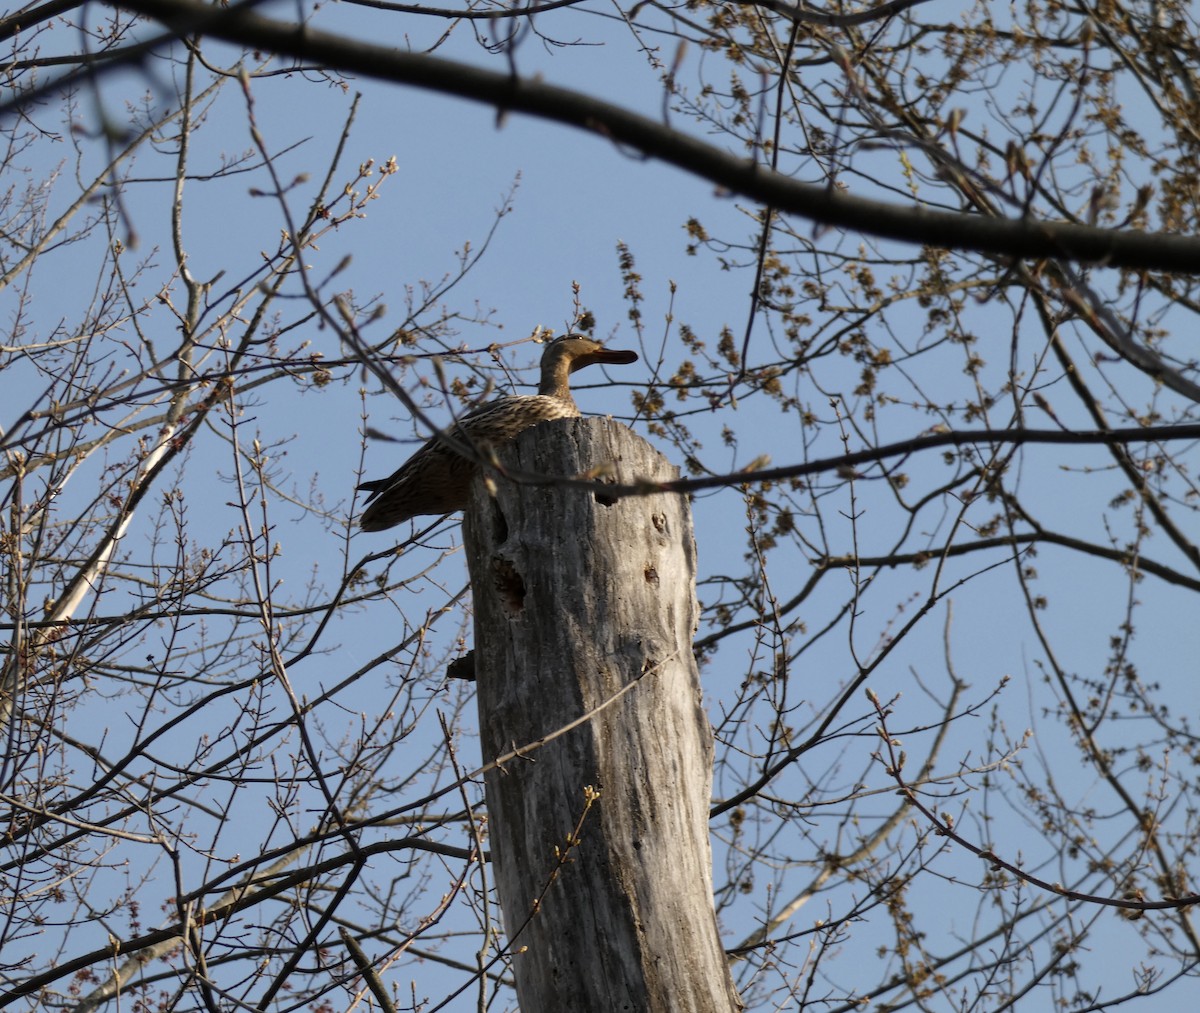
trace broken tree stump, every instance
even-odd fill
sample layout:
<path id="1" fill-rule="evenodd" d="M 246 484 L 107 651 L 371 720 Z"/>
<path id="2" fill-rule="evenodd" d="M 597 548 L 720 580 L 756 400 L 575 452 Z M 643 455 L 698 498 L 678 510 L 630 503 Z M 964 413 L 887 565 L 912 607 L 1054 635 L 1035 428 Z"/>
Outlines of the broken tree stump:
<path id="1" fill-rule="evenodd" d="M 689 503 L 676 493 L 608 500 L 578 486 L 524 484 L 493 473 L 494 496 L 483 478 L 474 481 L 463 528 L 475 606 L 475 661 L 484 763 L 520 750 L 485 775 L 492 867 L 514 956 L 513 967 L 521 1013 L 726 1013 L 740 1008 L 716 928 L 708 824 L 713 748 L 691 645 L 697 621 L 694 542 Z M 620 422 L 593 418 L 544 422 L 501 449 L 497 458 L 507 472 L 568 476 L 595 473 L 620 483 L 677 478 L 677 469 Z"/>

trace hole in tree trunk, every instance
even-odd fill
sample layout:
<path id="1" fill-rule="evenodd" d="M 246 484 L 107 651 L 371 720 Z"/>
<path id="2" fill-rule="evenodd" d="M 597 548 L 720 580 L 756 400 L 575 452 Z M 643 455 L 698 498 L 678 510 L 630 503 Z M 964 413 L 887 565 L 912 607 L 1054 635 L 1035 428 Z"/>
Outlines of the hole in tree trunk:
<path id="1" fill-rule="evenodd" d="M 526 590 L 523 579 L 511 560 L 496 556 L 492 562 L 495 588 L 507 610 L 512 614 L 518 614 L 522 611 Z"/>

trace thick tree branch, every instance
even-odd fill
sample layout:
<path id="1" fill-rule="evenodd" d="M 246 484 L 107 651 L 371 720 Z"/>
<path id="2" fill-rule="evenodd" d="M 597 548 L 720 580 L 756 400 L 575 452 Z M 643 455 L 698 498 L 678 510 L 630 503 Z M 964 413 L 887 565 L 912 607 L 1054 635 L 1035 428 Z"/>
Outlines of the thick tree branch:
<path id="1" fill-rule="evenodd" d="M 6 42 L 22 31 L 28 31 L 35 26 L 42 24 L 81 6 L 81 0 L 50 0 L 48 2 L 35 7 L 28 7 L 7 13 L 0 20 L 0 42 Z"/>
<path id="2" fill-rule="evenodd" d="M 663 492 L 689 493 L 709 489 L 789 480 L 811 475 L 852 470 L 858 466 L 916 454 L 939 448 L 994 444 L 1020 445 L 1029 444 L 1111 446 L 1200 440 L 1200 423 L 1105 430 L 1069 430 L 1013 429 L 953 430 L 932 433 L 848 453 L 813 459 L 800 464 L 661 482 L 644 482 L 629 484 L 607 484 L 588 477 L 553 476 L 505 471 L 505 478 L 523 483 L 548 485 L 569 484 L 601 490 L 605 497 L 613 499 Z"/>
<path id="3" fill-rule="evenodd" d="M 189 0 L 126 0 L 115 5 L 156 20 L 178 35 L 201 34 L 381 80 L 411 85 L 572 126 L 625 145 L 775 209 L 825 224 L 898 241 L 1020 258 L 1055 258 L 1118 267 L 1200 273 L 1200 240 L 1182 235 L 1108 230 L 1076 225 L 939 212 L 851 196 L 826 187 L 800 182 L 645 117 L 592 96 L 534 79 L 525 79 L 423 54 L 410 53 L 262 17 L 248 10 L 215 8 Z"/>

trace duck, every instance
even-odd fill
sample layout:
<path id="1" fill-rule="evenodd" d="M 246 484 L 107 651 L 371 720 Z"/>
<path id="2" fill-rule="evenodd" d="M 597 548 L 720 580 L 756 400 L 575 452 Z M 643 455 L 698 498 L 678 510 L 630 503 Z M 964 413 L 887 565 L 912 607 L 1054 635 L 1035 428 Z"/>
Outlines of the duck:
<path id="1" fill-rule="evenodd" d="M 568 334 L 549 342 L 541 357 L 539 386 L 536 395 L 506 395 L 474 408 L 456 421 L 449 429 L 432 437 L 389 477 L 362 482 L 357 488 L 368 493 L 358 526 L 365 532 L 384 531 L 419 515 L 439 515 L 465 509 L 471 482 L 479 470 L 479 456 L 488 448 L 494 449 L 513 440 L 519 433 L 542 422 L 555 419 L 580 417 L 581 413 L 570 391 L 569 375 L 592 364 L 629 364 L 638 360 L 637 352 L 606 348 L 602 343 L 582 334 Z M 471 457 L 460 453 L 460 448 L 471 448 Z"/>

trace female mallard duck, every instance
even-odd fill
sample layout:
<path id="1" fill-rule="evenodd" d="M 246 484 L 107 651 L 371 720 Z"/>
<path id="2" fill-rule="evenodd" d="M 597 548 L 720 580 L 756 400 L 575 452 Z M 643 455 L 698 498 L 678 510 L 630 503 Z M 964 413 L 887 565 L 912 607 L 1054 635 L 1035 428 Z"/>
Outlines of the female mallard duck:
<path id="1" fill-rule="evenodd" d="M 580 412 L 569 390 L 569 374 L 594 363 L 625 364 L 638 360 L 637 352 L 605 349 L 599 342 L 580 335 L 567 335 L 550 343 L 541 358 L 541 376 L 537 395 L 509 395 L 474 408 L 457 421 L 446 434 L 435 435 L 393 474 L 386 478 L 364 482 L 357 488 L 368 491 L 367 506 L 358 523 L 364 531 L 382 531 L 418 515 L 448 513 L 465 507 L 471 481 L 479 467 L 476 456 L 487 447 L 495 447 L 514 439 L 521 431 L 551 419 L 580 417 Z M 476 453 L 470 458 L 458 453 L 455 444 L 471 448 Z"/>

